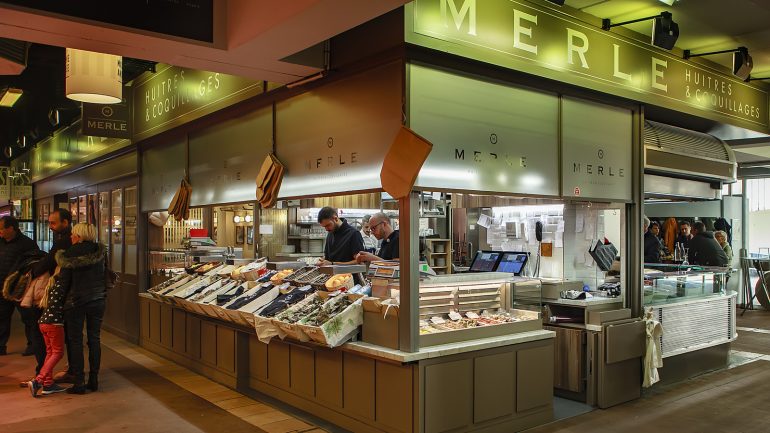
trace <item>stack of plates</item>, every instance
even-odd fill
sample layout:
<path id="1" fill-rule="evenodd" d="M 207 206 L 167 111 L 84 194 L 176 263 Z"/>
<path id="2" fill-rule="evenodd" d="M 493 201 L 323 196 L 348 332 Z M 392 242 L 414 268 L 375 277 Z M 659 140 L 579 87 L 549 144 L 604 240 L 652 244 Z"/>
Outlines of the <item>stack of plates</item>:
<path id="1" fill-rule="evenodd" d="M 309 251 L 307 252 L 314 253 L 322 253 L 323 251 L 324 244 L 324 240 L 320 239 L 313 239 L 309 240 Z"/>
<path id="2" fill-rule="evenodd" d="M 282 253 L 294 253 L 295 251 L 295 245 L 282 245 L 281 250 Z"/>
<path id="3" fill-rule="evenodd" d="M 305 253 L 309 252 L 309 239 L 302 239 L 300 242 L 300 250 Z"/>

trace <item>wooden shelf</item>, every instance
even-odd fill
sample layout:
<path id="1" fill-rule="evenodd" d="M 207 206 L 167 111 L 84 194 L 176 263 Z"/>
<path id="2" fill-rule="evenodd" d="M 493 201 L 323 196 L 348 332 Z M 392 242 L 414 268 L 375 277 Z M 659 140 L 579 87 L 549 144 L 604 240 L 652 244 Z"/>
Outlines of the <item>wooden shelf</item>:
<path id="1" fill-rule="evenodd" d="M 439 273 L 444 273 L 448 274 L 452 273 L 452 256 L 451 239 L 426 239 L 426 243 L 428 251 L 425 253 L 428 261 L 428 265 Z M 436 259 L 444 258 L 444 265 L 435 265 Z M 437 245 L 441 245 L 443 250 L 442 252 L 436 252 L 435 250 Z"/>

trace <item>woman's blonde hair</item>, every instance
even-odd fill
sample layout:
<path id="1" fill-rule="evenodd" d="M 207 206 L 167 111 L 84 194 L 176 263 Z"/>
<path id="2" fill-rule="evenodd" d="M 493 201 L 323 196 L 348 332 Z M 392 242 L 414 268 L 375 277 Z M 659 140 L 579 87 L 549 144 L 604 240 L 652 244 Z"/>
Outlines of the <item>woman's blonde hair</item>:
<path id="1" fill-rule="evenodd" d="M 94 242 L 96 239 L 96 233 L 97 235 L 96 227 L 92 224 L 83 222 L 74 225 L 71 232 L 77 235 L 84 241 L 89 241 Z"/>
<path id="2" fill-rule="evenodd" d="M 727 235 L 725 231 L 717 230 L 719 231 L 715 231 L 714 234 L 715 237 L 720 236 L 727 240 Z"/>

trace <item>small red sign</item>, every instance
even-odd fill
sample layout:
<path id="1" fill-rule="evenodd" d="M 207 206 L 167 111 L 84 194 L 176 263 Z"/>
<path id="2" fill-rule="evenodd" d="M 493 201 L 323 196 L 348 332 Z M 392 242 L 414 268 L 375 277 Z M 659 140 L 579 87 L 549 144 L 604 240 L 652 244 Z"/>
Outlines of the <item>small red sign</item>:
<path id="1" fill-rule="evenodd" d="M 575 187 L 574 190 L 574 194 L 575 196 L 579 196 L 581 195 L 581 191 L 579 187 Z"/>

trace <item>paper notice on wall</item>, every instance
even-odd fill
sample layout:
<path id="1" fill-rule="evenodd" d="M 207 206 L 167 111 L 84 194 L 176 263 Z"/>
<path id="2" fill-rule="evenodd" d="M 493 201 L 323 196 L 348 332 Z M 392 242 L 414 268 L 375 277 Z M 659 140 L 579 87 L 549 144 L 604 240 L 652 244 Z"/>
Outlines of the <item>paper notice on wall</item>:
<path id="1" fill-rule="evenodd" d="M 590 241 L 594 239 L 595 235 L 595 225 L 593 221 L 585 221 L 585 225 L 584 229 L 585 233 L 585 239 Z"/>
<path id="2" fill-rule="evenodd" d="M 563 248 L 563 232 L 556 232 L 554 235 L 554 247 L 559 248 Z"/>
<path id="3" fill-rule="evenodd" d="M 538 241 L 536 237 L 536 232 L 534 228 L 527 230 L 527 238 L 528 244 L 533 245 L 539 244 L 538 243 Z"/>
<path id="4" fill-rule="evenodd" d="M 477 224 L 485 228 L 489 228 L 492 223 L 492 218 L 484 214 L 481 214 L 478 219 Z"/>
<path id="5" fill-rule="evenodd" d="M 563 219 L 561 220 L 559 220 L 557 225 L 557 229 L 556 231 L 560 233 L 563 233 L 565 228 L 565 223 Z"/>
<path id="6" fill-rule="evenodd" d="M 262 235 L 271 235 L 274 233 L 273 229 L 273 225 L 272 225 L 263 224 L 259 225 L 259 233 Z"/>
<path id="7" fill-rule="evenodd" d="M 576 214 L 575 227 L 575 232 L 578 233 L 582 232 L 584 227 L 584 215 L 579 210 Z"/>
<path id="8" fill-rule="evenodd" d="M 585 253 L 584 251 L 584 261 L 586 265 L 586 267 L 592 267 L 594 266 L 594 262 L 593 258 L 587 250 Z"/>

